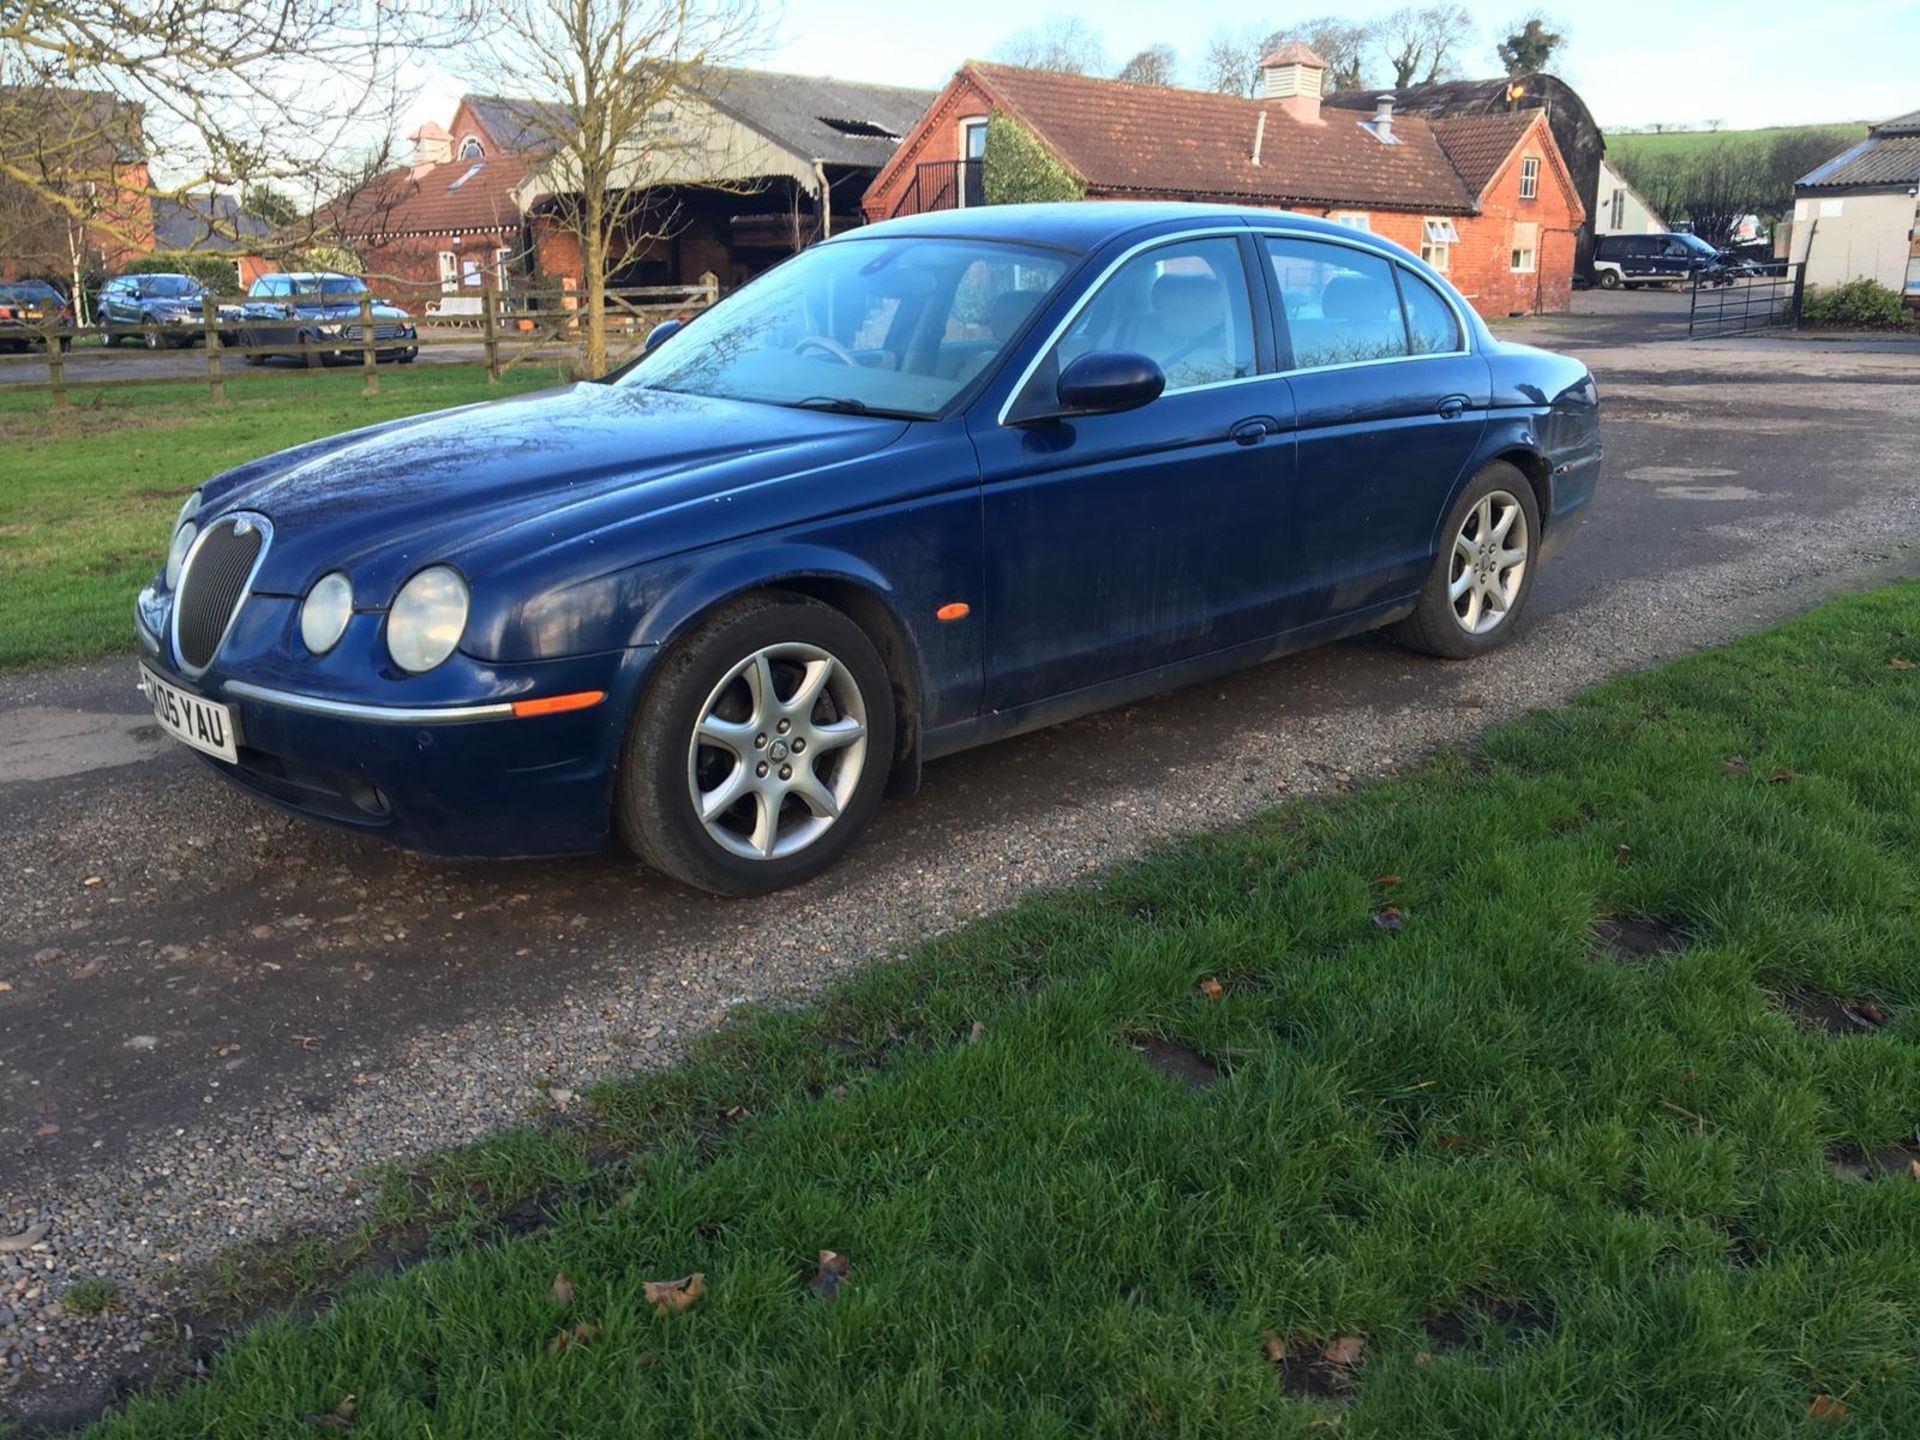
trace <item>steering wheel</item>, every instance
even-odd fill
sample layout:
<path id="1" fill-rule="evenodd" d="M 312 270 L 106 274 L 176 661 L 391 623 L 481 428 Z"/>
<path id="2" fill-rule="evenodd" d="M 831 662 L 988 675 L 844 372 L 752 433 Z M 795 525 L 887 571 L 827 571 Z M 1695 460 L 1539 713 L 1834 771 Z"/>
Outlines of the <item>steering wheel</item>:
<path id="1" fill-rule="evenodd" d="M 859 362 L 847 348 L 835 339 L 824 335 L 809 335 L 793 346 L 792 350 L 796 355 L 805 353 L 810 347 L 822 350 L 841 363 L 848 366 L 857 366 Z"/>

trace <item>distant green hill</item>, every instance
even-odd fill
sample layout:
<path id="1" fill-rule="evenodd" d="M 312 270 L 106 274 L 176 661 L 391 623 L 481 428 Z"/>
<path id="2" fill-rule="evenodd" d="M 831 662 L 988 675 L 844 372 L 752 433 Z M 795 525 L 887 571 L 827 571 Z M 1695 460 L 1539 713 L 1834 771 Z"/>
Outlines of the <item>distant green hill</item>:
<path id="1" fill-rule="evenodd" d="M 1814 126 L 1773 127 L 1743 130 L 1697 131 L 1669 131 L 1658 133 L 1609 133 L 1605 136 L 1608 153 L 1615 156 L 1631 151 L 1652 156 L 1658 154 L 1690 154 L 1733 139 L 1769 141 L 1785 133 L 1818 131 L 1831 137 L 1835 154 L 1866 136 L 1868 127 L 1866 121 Z"/>

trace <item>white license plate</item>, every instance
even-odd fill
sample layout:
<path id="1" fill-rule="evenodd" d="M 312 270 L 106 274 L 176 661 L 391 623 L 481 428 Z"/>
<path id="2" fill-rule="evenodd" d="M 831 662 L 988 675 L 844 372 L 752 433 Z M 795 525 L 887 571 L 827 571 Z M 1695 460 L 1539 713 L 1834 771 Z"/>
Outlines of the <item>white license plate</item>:
<path id="1" fill-rule="evenodd" d="M 189 746 L 232 763 L 238 763 L 234 714 L 232 707 L 207 701 L 163 680 L 142 665 L 141 676 L 156 720 L 165 731 Z"/>

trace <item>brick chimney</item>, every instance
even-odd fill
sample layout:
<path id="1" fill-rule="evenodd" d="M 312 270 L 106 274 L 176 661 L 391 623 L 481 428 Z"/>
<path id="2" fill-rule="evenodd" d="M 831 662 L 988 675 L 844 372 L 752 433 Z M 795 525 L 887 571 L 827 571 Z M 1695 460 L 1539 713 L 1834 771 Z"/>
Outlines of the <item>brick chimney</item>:
<path id="1" fill-rule="evenodd" d="M 1310 124 L 1324 123 L 1320 113 L 1326 63 L 1307 46 L 1297 41 L 1288 41 L 1263 58 L 1260 63 L 1260 94 L 1262 98 L 1276 100 L 1281 110 L 1296 120 Z"/>
<path id="2" fill-rule="evenodd" d="M 416 175 L 435 165 L 445 163 L 452 159 L 452 138 L 448 130 L 429 120 L 409 136 L 413 144 L 411 167 Z"/>

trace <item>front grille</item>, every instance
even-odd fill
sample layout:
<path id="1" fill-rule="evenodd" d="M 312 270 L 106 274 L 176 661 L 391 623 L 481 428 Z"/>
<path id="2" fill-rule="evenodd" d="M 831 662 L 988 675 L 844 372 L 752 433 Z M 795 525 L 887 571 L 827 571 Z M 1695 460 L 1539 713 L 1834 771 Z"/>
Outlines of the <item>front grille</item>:
<path id="1" fill-rule="evenodd" d="M 269 529 L 259 517 L 229 516 L 214 523 L 196 543 L 174 600 L 174 639 L 180 662 L 195 674 L 210 666 L 243 599 L 267 542 Z"/>
<path id="2" fill-rule="evenodd" d="M 376 324 L 374 328 L 374 337 L 376 342 L 395 340 L 401 337 L 402 326 L 398 324 Z M 343 338 L 349 341 L 359 342 L 363 335 L 363 327 L 357 324 L 345 327 Z"/>

